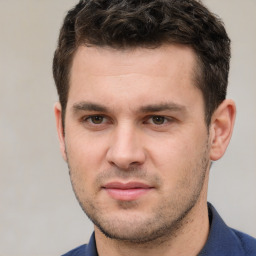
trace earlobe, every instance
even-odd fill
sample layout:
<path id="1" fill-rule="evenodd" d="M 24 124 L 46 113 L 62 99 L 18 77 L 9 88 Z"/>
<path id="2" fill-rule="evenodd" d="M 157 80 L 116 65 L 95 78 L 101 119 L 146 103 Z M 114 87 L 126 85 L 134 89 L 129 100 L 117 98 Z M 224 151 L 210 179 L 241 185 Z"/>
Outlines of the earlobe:
<path id="1" fill-rule="evenodd" d="M 67 161 L 66 153 L 65 148 L 65 140 L 63 127 L 62 122 L 62 111 L 61 106 L 59 102 L 56 102 L 54 106 L 54 112 L 56 121 L 56 125 L 59 141 L 60 146 L 60 150 L 64 160 Z"/>
<path id="2" fill-rule="evenodd" d="M 236 110 L 235 103 L 231 100 L 224 100 L 220 105 L 215 111 L 213 114 L 210 127 L 210 137 L 211 141 L 210 158 L 213 162 L 221 158 L 224 154 L 231 138 L 233 130 L 235 120 Z"/>

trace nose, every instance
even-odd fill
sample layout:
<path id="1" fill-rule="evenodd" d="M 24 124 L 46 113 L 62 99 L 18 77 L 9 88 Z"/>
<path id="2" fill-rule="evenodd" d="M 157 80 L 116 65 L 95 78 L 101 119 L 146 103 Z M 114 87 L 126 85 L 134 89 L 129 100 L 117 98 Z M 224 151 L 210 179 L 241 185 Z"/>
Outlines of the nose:
<path id="1" fill-rule="evenodd" d="M 141 134 L 133 128 L 131 128 L 127 127 L 122 127 L 116 128 L 116 131 L 115 131 L 107 153 L 107 160 L 110 164 L 122 169 L 130 169 L 128 167 L 141 165 L 145 162 L 146 156 L 145 152 L 143 148 Z"/>

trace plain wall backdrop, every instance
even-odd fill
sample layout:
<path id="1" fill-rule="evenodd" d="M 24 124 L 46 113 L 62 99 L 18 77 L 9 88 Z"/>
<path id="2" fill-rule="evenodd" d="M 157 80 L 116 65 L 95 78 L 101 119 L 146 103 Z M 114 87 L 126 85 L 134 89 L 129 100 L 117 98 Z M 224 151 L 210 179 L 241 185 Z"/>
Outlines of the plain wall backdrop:
<path id="1" fill-rule="evenodd" d="M 93 227 L 77 203 L 70 184 L 67 167 L 60 155 L 53 111 L 53 104 L 58 100 L 51 72 L 52 58 L 56 46 L 59 29 L 67 10 L 73 6 L 77 1 L 71 0 L 18 0 L 8 1 L 0 0 L 0 157 L 0 256 L 44 256 L 59 255 L 87 241 L 92 231 Z M 211 171 L 208 200 L 213 203 L 228 225 L 252 235 L 256 237 L 256 91 L 256 0 L 225 0 L 221 1 L 211 0 L 202 1 L 223 19 L 232 42 L 232 58 L 228 94 L 228 98 L 232 98 L 236 101 L 238 111 L 235 129 L 229 148 L 222 160 L 214 163 Z"/>

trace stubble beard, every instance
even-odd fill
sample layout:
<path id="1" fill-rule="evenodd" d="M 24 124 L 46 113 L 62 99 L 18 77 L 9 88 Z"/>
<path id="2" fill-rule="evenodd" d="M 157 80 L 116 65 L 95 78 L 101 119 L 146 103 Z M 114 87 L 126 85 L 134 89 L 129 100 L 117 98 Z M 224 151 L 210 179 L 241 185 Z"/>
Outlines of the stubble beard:
<path id="1" fill-rule="evenodd" d="M 77 199 L 81 207 L 87 216 L 104 235 L 109 238 L 127 243 L 131 243 L 139 245 L 145 245 L 150 244 L 154 241 L 160 244 L 173 237 L 176 237 L 185 225 L 192 220 L 188 218 L 189 214 L 197 203 L 200 197 L 205 181 L 206 174 L 209 167 L 210 162 L 207 156 L 208 148 L 208 143 L 200 159 L 194 166 L 192 172 L 196 177 L 193 186 L 193 191 L 183 194 L 178 191 L 169 197 L 165 198 L 157 208 L 153 210 L 150 218 L 145 219 L 143 215 L 134 215 L 132 219 L 125 219 L 111 218 L 111 216 L 106 216 L 101 208 L 101 205 L 97 205 L 93 198 L 86 197 L 85 189 L 78 189 L 76 185 L 80 177 L 75 177 L 74 172 L 70 167 L 68 160 L 68 163 L 72 186 Z M 116 169 L 113 173 L 122 173 L 118 176 L 127 176 L 127 172 L 132 177 L 142 177 L 147 175 L 145 170 L 142 170 L 138 168 L 134 168 L 130 171 L 125 170 L 125 171 Z M 134 201 L 129 202 L 118 202 L 120 208 L 128 213 L 130 209 L 136 208 L 138 202 Z M 187 181 L 182 180 L 181 183 L 190 182 L 187 177 Z M 184 185 L 183 189 L 186 189 Z"/>

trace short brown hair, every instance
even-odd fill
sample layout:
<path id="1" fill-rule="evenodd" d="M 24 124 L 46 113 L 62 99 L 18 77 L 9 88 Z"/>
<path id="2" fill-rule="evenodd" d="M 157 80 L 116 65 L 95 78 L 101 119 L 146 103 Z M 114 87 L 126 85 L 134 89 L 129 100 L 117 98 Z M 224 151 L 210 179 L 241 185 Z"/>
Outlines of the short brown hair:
<path id="1" fill-rule="evenodd" d="M 191 0 L 81 0 L 76 6 L 67 13 L 59 36 L 58 45 L 54 55 L 53 64 L 53 73 L 62 109 L 62 114 L 63 126 L 69 90 L 69 75 L 73 57 L 76 50 L 80 45 L 110 46 L 116 49 L 132 48 L 137 47 L 156 47 L 166 43 L 175 43 L 187 45 L 193 48 L 197 56 L 199 65 L 197 79 L 197 87 L 202 91 L 205 104 L 205 117 L 207 125 L 209 125 L 214 111 L 225 98 L 226 94 L 228 79 L 230 55 L 230 41 L 224 27 L 222 21 L 209 11 L 200 1 Z"/>

